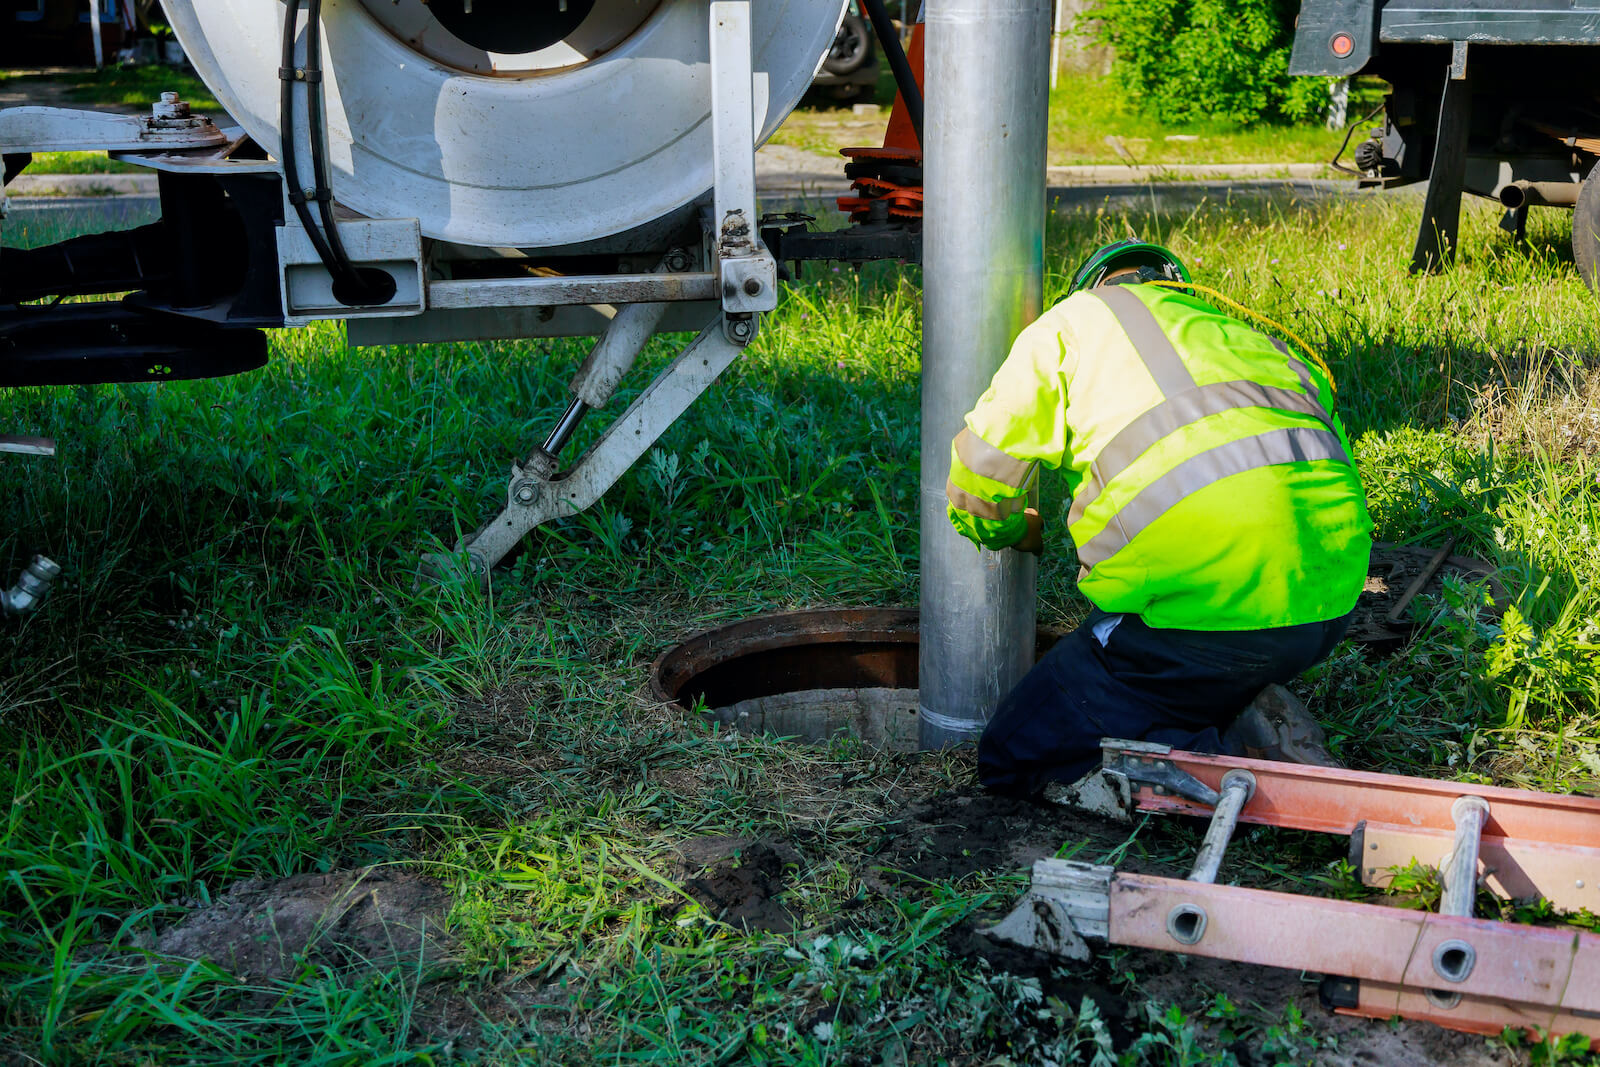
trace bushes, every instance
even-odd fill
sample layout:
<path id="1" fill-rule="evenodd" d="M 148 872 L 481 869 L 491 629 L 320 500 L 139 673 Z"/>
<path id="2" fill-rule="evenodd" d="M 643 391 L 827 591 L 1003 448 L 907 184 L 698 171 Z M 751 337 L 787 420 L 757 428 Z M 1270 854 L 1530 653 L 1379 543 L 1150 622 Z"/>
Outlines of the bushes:
<path id="1" fill-rule="evenodd" d="M 1240 124 L 1268 121 L 1303 121 L 1317 117 L 1328 104 L 1328 78 L 1290 77 L 1287 70 L 1298 0 L 1100 0 L 1085 14 L 1099 21 L 1093 37 L 1117 50 L 1112 75 L 1135 106 L 1167 122 L 1184 123 L 1218 119 Z"/>

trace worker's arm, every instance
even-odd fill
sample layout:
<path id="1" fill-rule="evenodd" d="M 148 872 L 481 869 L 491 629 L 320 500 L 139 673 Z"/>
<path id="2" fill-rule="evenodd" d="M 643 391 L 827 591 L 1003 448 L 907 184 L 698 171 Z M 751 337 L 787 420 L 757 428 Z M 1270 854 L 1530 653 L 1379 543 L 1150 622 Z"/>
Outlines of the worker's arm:
<path id="1" fill-rule="evenodd" d="M 1026 507 L 1040 465 L 1053 469 L 1061 465 L 1067 446 L 1065 381 L 1068 355 L 1071 350 L 1070 333 L 1058 313 L 1050 312 L 1022 332 L 987 390 L 965 418 L 965 428 L 952 443 L 951 472 L 947 486 L 948 516 L 959 533 L 976 543 L 994 549 L 1011 547 L 1037 552 L 1042 545 L 1038 515 Z"/>

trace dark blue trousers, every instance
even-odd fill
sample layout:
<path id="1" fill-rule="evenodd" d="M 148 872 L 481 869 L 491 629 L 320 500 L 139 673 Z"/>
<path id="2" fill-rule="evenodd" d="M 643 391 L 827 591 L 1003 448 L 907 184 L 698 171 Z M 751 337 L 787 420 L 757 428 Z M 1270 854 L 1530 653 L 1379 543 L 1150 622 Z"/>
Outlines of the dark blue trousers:
<path id="1" fill-rule="evenodd" d="M 1096 609 L 1078 629 L 1061 639 L 1005 698 L 979 740 L 978 774 L 983 785 L 993 791 L 1031 795 L 1050 782 L 1074 782 L 1100 764 L 1100 740 L 1106 737 L 1162 743 L 1190 751 L 1215 753 L 1224 750 L 1220 735 L 1266 685 L 1286 683 L 1325 658 L 1341 640 L 1349 624 L 1349 616 L 1325 622 L 1250 631 L 1218 632 L 1150 628 L 1136 615 L 1123 616 L 1103 648 L 1091 629 L 1108 616 Z"/>

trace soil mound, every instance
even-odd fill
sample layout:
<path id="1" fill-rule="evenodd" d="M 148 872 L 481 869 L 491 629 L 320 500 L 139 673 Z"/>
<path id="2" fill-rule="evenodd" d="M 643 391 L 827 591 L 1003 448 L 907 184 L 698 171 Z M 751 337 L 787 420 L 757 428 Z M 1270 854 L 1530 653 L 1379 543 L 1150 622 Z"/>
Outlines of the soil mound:
<path id="1" fill-rule="evenodd" d="M 151 950 L 173 958 L 211 961 L 241 979 L 262 982 L 284 979 L 306 964 L 342 969 L 384 969 L 399 965 L 413 969 L 450 962 L 452 946 L 444 924 L 450 905 L 449 894 L 438 880 L 410 872 L 383 868 L 364 868 L 323 874 L 305 874 L 277 880 L 249 879 L 235 884 L 208 905 L 196 909 L 155 937 Z"/>
<path id="2" fill-rule="evenodd" d="M 702 872 L 685 880 L 684 887 L 715 919 L 746 929 L 783 933 L 794 931 L 797 918 L 780 900 L 790 874 L 801 860 L 795 849 L 781 842 L 729 836 L 696 839 L 680 847 L 682 873 Z"/>

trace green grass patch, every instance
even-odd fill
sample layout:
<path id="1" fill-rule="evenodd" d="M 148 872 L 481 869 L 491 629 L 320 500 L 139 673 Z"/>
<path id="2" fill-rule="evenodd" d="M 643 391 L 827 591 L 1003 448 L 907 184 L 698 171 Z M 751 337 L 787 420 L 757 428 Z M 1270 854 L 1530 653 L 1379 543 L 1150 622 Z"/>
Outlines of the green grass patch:
<path id="1" fill-rule="evenodd" d="M 1266 124 L 1242 125 L 1225 122 L 1170 124 L 1145 115 L 1130 107 L 1113 81 L 1090 72 L 1063 71 L 1050 97 L 1049 156 L 1052 165 L 1137 163 L 1147 165 L 1203 163 L 1326 163 L 1334 154 L 1343 135 L 1317 125 Z"/>
<path id="2" fill-rule="evenodd" d="M 1063 70 L 1050 97 L 1049 136 L 1049 165 L 1130 164 L 1151 165 L 1252 163 L 1328 163 L 1338 149 L 1345 131 L 1330 131 L 1321 124 L 1232 124 L 1224 121 L 1170 125 L 1131 108 L 1111 79 L 1091 72 Z M 775 134 L 772 142 L 830 156 L 843 147 L 881 144 L 893 95 L 893 81 L 885 73 L 878 96 L 877 114 L 857 115 L 850 107 L 821 103 L 796 109 Z M 1360 126 L 1352 136 L 1352 145 L 1364 139 L 1367 127 L 1358 120 L 1382 100 L 1382 85 L 1359 83 L 1351 93 L 1349 121 Z"/>
<path id="3" fill-rule="evenodd" d="M 149 172 L 144 168 L 111 159 L 105 153 L 48 152 L 35 154 L 29 165 L 28 174 L 61 174 L 84 175 Z"/>
<path id="4" fill-rule="evenodd" d="M 190 69 L 149 64 L 75 70 L 64 73 L 34 74 L 0 72 L 0 77 L 25 90 L 86 107 L 113 106 L 144 110 L 158 100 L 163 91 L 176 91 L 198 111 L 219 117 L 223 109 L 204 82 Z"/>
<path id="5" fill-rule="evenodd" d="M 335 326 L 277 333 L 270 366 L 246 377 L 171 385 L 11 390 L 0 395 L 9 429 L 57 437 L 57 460 L 11 459 L 0 570 L 10 575 L 39 549 L 63 562 L 67 576 L 46 609 L 13 629 L 0 697 L 0 1048 L 42 1061 L 361 1062 L 517 1061 L 820 1064 L 882 1053 L 885 1062 L 1228 1062 L 1230 1042 L 1247 1038 L 1276 1062 L 1308 1057 L 1321 1039 L 1298 1014 L 1219 1001 L 1142 1005 L 1148 962 L 1111 952 L 1089 972 L 1023 972 L 964 950 L 972 924 L 993 919 L 1016 898 L 1026 873 L 1003 865 L 957 879 L 887 879 L 878 858 L 917 802 L 970 780 L 968 754 L 889 756 L 846 744 L 814 749 L 728 734 L 647 699 L 645 671 L 658 651 L 704 625 L 769 609 L 918 600 L 917 427 L 921 311 L 915 270 L 821 271 L 789 289 L 754 345 L 597 507 L 538 532 L 487 592 L 415 581 L 417 557 L 475 527 L 504 497 L 504 471 L 562 412 L 584 341 L 478 342 L 349 353 Z M 1466 211 L 1458 266 L 1435 278 L 1406 274 L 1417 200 L 1369 198 L 1305 202 L 1234 200 L 1171 213 L 1058 212 L 1046 242 L 1050 297 L 1093 243 L 1136 231 L 1186 255 L 1200 280 L 1291 326 L 1328 356 L 1383 538 L 1433 543 L 1446 534 L 1500 566 L 1517 614 L 1495 623 L 1466 590 L 1417 603 L 1417 639 L 1389 658 L 1346 647 L 1300 684 L 1345 759 L 1360 767 L 1591 792 L 1600 781 L 1600 693 L 1595 692 L 1600 538 L 1591 427 L 1600 314 L 1569 260 L 1565 217 L 1535 213 L 1527 249 L 1511 245 L 1487 208 Z M 149 957 L 161 932 L 238 881 L 370 865 L 405 865 L 443 879 L 457 951 L 445 977 L 412 966 L 346 971 L 309 957 L 282 979 L 244 982 L 217 966 Z M 744 932 L 685 896 L 684 845 L 709 835 L 788 842 L 782 896 L 793 930 Z M 1223 876 L 1340 895 L 1342 842 L 1253 830 L 1241 841 Z M 1059 482 L 1046 479 L 1042 620 L 1063 625 L 1081 616 Z M 1180 823 L 1151 819 L 1115 850 L 1126 862 L 1179 869 L 1198 836 Z M 1084 975 L 1135 1003 L 1119 1022 L 1067 989 Z M 682 337 L 654 341 L 616 407 L 665 365 Z M 1085 847 L 1062 829 L 1062 854 Z"/>

